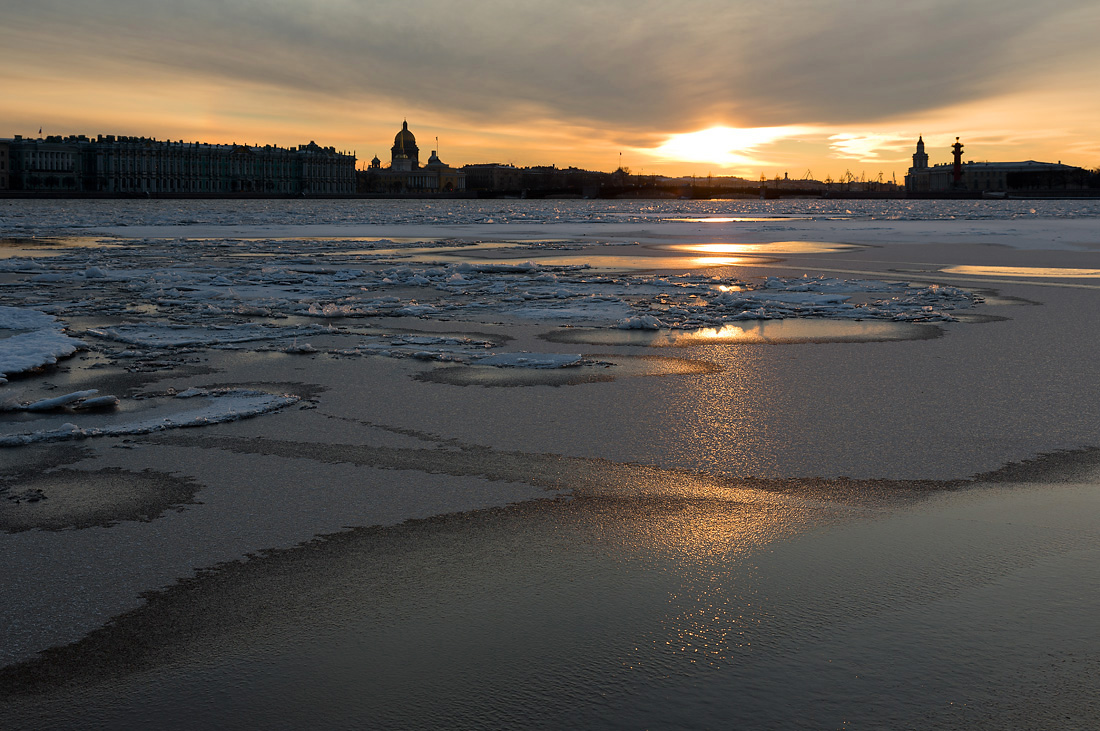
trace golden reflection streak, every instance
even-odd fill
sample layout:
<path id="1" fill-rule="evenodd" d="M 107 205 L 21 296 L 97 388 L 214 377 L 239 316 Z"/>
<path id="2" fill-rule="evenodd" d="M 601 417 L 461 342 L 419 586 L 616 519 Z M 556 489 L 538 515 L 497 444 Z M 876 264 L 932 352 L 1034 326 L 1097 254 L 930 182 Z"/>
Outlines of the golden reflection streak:
<path id="1" fill-rule="evenodd" d="M 757 597 L 751 577 L 751 557 L 779 540 L 793 537 L 847 509 L 829 502 L 765 489 L 754 479 L 737 480 L 635 465 L 607 485 L 617 507 L 622 520 L 599 519 L 604 538 L 654 564 L 674 577 L 661 623 L 644 641 L 648 647 L 623 655 L 624 666 L 638 666 L 652 660 L 651 650 L 676 662 L 723 665 L 756 641 L 769 622 L 768 597 Z M 710 463 L 725 465 L 730 471 L 750 475 L 768 471 L 774 464 L 774 450 L 769 446 L 767 432 L 759 428 L 763 413 L 784 407 L 782 393 L 773 388 L 758 351 L 701 343 L 699 355 L 722 365 L 722 374 L 680 380 L 669 392 L 662 428 L 669 434 L 661 440 L 669 444 L 681 443 Z M 715 338 L 731 333 L 733 329 L 714 329 Z"/>
<path id="2" fill-rule="evenodd" d="M 900 323 L 889 321 L 863 321 L 790 318 L 786 319 L 754 320 L 741 321 L 737 324 L 728 323 L 719 328 L 705 328 L 694 330 L 676 331 L 672 344 L 680 346 L 695 344 L 722 343 L 766 343 L 785 342 L 790 343 L 832 341 L 845 342 L 910 339 L 920 333 L 910 328 L 911 323 Z"/>
<path id="3" fill-rule="evenodd" d="M 773 264 L 778 260 L 771 258 L 751 256 L 742 257 L 720 256 L 657 256 L 624 254 L 587 256 L 582 254 L 562 256 L 558 255 L 532 256 L 510 258 L 480 257 L 473 253 L 459 252 L 446 252 L 430 255 L 408 257 L 403 261 L 417 263 L 437 261 L 445 257 L 449 260 L 468 261 L 480 264 L 513 265 L 529 261 L 544 266 L 573 266 L 586 264 L 595 269 L 614 271 L 645 271 L 675 269 L 690 269 L 723 266 L 759 266 Z"/>
<path id="4" fill-rule="evenodd" d="M 691 333 L 693 337 L 701 339 L 734 340 L 744 339 L 746 335 L 746 331 L 743 327 L 731 325 L 726 325 L 721 328 L 708 328 L 696 330 Z"/>
<path id="5" fill-rule="evenodd" d="M 939 270 L 944 273 L 978 276 L 1005 277 L 1017 276 L 1022 277 L 1065 278 L 1100 278 L 1100 270 L 1096 269 L 1041 267 L 1025 267 L 981 265 L 958 265 Z"/>
<path id="6" fill-rule="evenodd" d="M 702 267 L 721 266 L 736 266 L 760 262 L 756 259 L 741 257 L 722 257 L 710 256 L 708 257 L 699 257 L 689 260 L 694 262 L 698 266 Z"/>
<path id="7" fill-rule="evenodd" d="M 853 245 L 829 242 L 805 241 L 777 241 L 764 243 L 739 243 L 731 242 L 711 243 L 675 244 L 663 248 L 675 251 L 681 251 L 705 254 L 792 254 L 831 253 L 855 249 Z"/>
<path id="8" fill-rule="evenodd" d="M 754 223 L 772 222 L 805 221 L 812 220 L 812 218 L 807 216 L 803 217 L 783 216 L 721 217 L 714 217 L 688 218 L 667 218 L 662 220 L 668 222 L 691 223 L 733 223 L 737 222 Z"/>
<path id="9" fill-rule="evenodd" d="M 705 479 L 683 475 L 673 484 L 655 485 L 647 479 L 641 491 L 658 494 L 632 502 L 626 521 L 609 522 L 608 526 L 622 526 L 622 544 L 641 554 L 657 553 L 676 575 L 678 587 L 668 594 L 668 610 L 660 630 L 649 639 L 654 645 L 668 647 L 691 663 L 724 664 L 753 641 L 753 637 L 768 621 L 767 597 L 756 597 L 751 583 L 731 580 L 731 576 L 746 576 L 748 557 L 778 540 L 796 535 L 832 511 L 824 504 L 757 489 L 716 484 Z"/>

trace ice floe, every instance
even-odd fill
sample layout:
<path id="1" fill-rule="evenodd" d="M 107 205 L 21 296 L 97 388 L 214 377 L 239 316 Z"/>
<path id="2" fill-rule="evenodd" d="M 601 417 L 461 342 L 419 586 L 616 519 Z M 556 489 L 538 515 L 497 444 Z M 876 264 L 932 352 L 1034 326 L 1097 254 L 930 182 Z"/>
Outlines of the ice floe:
<path id="1" fill-rule="evenodd" d="M 120 403 L 116 396 L 96 396 L 98 389 L 89 389 L 74 392 L 59 396 L 26 403 L 17 403 L 0 405 L 0 410 L 36 412 L 51 411 L 64 408 L 99 408 Z"/>
<path id="2" fill-rule="evenodd" d="M 0 421 L 0 448 L 37 443 L 111 436 L 141 435 L 170 429 L 209 425 L 253 417 L 280 409 L 299 401 L 298 396 L 243 389 L 202 389 L 194 388 L 175 395 L 141 400 L 127 404 L 125 409 L 102 413 L 91 413 L 77 417 L 69 412 L 42 414 L 72 402 L 51 404 L 49 409 L 34 409 L 33 420 Z M 76 393 L 38 403 L 61 401 L 80 396 Z"/>
<path id="3" fill-rule="evenodd" d="M 54 363 L 60 358 L 70 356 L 85 344 L 81 341 L 64 334 L 64 325 L 54 317 L 36 310 L 0 305 L 0 383 L 7 383 L 7 375 L 23 372 Z"/>
<path id="4" fill-rule="evenodd" d="M 582 355 L 574 354 L 516 352 L 514 353 L 497 353 L 480 358 L 475 361 L 476 365 L 512 368 L 558 368 L 578 366 L 584 362 Z"/>
<path id="5" fill-rule="evenodd" d="M 293 338 L 323 332 L 323 328 L 314 326 L 292 327 L 267 326 L 258 324 L 226 325 L 213 325 L 208 327 L 168 324 L 127 324 L 118 326 L 88 329 L 88 334 L 123 343 L 145 347 L 174 348 L 189 346 L 213 346 L 264 340 Z"/>
<path id="6" fill-rule="evenodd" d="M 623 318 L 616 323 L 616 327 L 620 329 L 625 329 L 658 330 L 667 327 L 664 322 L 652 315 L 641 315 Z"/>
<path id="7" fill-rule="evenodd" d="M 203 349 L 244 349 L 342 357 L 372 355 L 471 364 L 499 345 L 448 335 L 434 342 L 416 342 L 397 332 L 409 320 L 509 323 L 541 323 L 616 329 L 693 330 L 744 321 L 800 318 L 943 323 L 980 300 L 975 294 L 951 286 L 913 285 L 909 281 L 810 277 L 740 278 L 709 273 L 611 272 L 590 269 L 581 255 L 574 264 L 546 265 L 532 259 L 476 261 L 481 246 L 451 242 L 386 242 L 387 249 L 366 247 L 362 240 L 146 240 L 117 243 L 108 253 L 91 248 L 74 248 L 24 267 L 18 260 L 8 260 L 10 278 L 0 296 L 0 302 L 23 305 L 0 307 L 0 373 L 26 371 L 72 353 L 85 344 L 109 360 L 127 359 L 130 369 L 171 368 L 181 354 Z M 436 251 L 432 262 L 401 259 L 406 251 Z M 81 341 L 64 332 L 65 320 L 79 320 Z M 487 243 L 495 257 L 507 248 L 498 243 Z M 465 260 L 446 260 L 447 253 L 461 252 Z"/>

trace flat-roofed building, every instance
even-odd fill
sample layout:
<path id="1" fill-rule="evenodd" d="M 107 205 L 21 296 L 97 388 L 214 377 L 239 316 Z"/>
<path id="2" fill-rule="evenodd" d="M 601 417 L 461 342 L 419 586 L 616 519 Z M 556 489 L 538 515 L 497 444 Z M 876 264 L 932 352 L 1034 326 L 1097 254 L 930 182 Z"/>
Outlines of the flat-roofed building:
<path id="1" fill-rule="evenodd" d="M 17 136 L 7 142 L 11 159 L 10 189 L 28 191 L 64 191 L 135 195 L 209 195 L 245 193 L 279 195 L 339 195 L 355 193 L 355 157 L 311 142 L 296 149 L 271 146 L 224 145 L 178 141 L 160 141 L 153 138 L 101 135 L 94 140 L 83 136 L 59 137 L 31 140 Z"/>
<path id="2" fill-rule="evenodd" d="M 497 163 L 467 164 L 462 169 L 466 175 L 466 185 L 468 189 L 502 192 L 507 191 L 520 191 L 523 187 L 523 180 L 522 171 L 515 166 Z"/>
<path id="3" fill-rule="evenodd" d="M 0 141 L 0 190 L 7 190 L 9 187 L 9 175 L 10 171 L 9 146 L 7 142 Z"/>
<path id="4" fill-rule="evenodd" d="M 53 191 L 81 191 L 81 150 L 77 144 L 57 136 L 34 139 L 23 139 L 20 135 L 7 141 L 9 150 L 9 188 L 16 190 Z"/>
<path id="5" fill-rule="evenodd" d="M 916 152 L 913 156 L 913 164 L 905 178 L 905 190 L 910 193 L 937 193 L 954 191 L 974 193 L 998 193 L 1065 190 L 1069 191 L 1082 190 L 1088 187 L 1090 174 L 1086 169 L 1057 163 L 1049 163 L 1030 160 L 1018 162 L 959 162 L 956 182 L 956 162 L 928 165 L 928 156 L 924 151 L 924 143 L 922 138 L 918 140 Z"/>

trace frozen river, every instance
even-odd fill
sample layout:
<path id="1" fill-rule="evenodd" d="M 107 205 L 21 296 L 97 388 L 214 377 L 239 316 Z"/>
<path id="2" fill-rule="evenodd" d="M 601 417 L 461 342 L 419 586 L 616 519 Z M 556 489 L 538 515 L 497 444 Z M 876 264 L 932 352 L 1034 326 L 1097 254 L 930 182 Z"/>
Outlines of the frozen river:
<path id="1" fill-rule="evenodd" d="M 599 727 L 646 728 L 1093 728 L 1100 723 L 1094 688 L 1100 645 L 1094 621 L 1100 560 L 1100 332 L 1090 321 L 1100 302 L 1100 203 L 1083 201 L 0 201 L 0 608 L 0 715 L 21 728 Z"/>

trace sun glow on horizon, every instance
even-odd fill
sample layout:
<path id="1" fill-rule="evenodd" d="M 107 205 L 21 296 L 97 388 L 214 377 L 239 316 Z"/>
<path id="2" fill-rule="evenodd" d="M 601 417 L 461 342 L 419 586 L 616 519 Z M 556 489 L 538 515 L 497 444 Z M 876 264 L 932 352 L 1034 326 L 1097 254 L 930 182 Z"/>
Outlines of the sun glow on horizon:
<path id="1" fill-rule="evenodd" d="M 665 142 L 654 148 L 642 148 L 639 152 L 668 161 L 708 163 L 729 167 L 744 166 L 759 166 L 767 163 L 756 155 L 758 148 L 813 132 L 811 127 L 791 125 L 775 127 L 737 128 L 718 126 L 695 132 L 671 135 Z"/>

